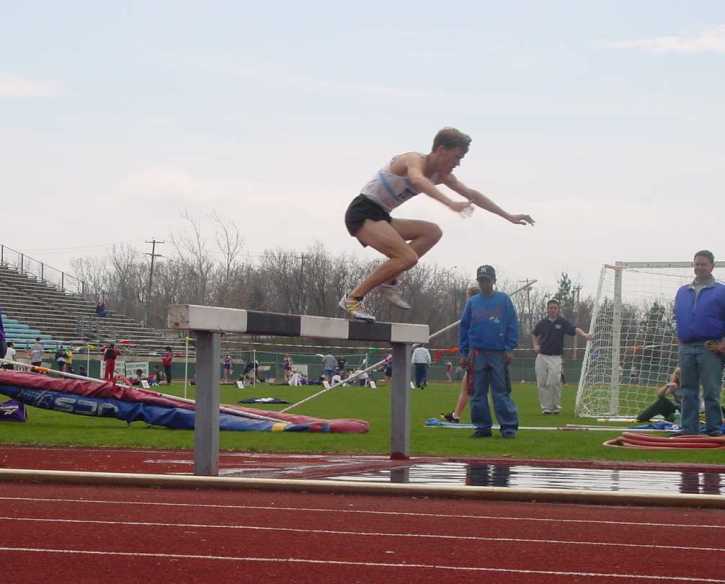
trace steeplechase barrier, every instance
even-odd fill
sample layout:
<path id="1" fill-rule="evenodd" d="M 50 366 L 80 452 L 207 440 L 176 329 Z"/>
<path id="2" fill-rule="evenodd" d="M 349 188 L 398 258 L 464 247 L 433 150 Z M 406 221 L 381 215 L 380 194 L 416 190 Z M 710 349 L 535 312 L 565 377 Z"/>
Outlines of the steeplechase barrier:
<path id="1" fill-rule="evenodd" d="M 284 314 L 231 308 L 182 304 L 169 306 L 168 325 L 172 329 L 191 332 L 196 338 L 197 365 L 196 370 L 197 395 L 194 440 L 194 474 L 201 476 L 218 476 L 219 430 L 221 333 L 236 333 L 271 336 L 334 339 L 390 343 L 392 348 L 391 423 L 390 456 L 393 460 L 408 458 L 410 438 L 410 409 L 409 402 L 411 345 L 415 343 L 427 343 L 430 336 L 428 325 L 378 322 L 374 323 L 328 317 Z"/>

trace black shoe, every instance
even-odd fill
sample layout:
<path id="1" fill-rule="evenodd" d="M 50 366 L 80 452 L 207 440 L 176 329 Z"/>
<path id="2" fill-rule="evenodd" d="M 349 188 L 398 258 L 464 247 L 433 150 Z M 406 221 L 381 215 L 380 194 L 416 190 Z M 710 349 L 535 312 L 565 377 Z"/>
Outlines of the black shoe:
<path id="1" fill-rule="evenodd" d="M 492 433 L 491 430 L 476 430 L 471 436 L 471 438 L 488 438 L 492 437 Z"/>
<path id="2" fill-rule="evenodd" d="M 501 434 L 502 438 L 507 439 L 512 439 L 516 438 L 516 431 L 510 430 L 503 430 Z"/>
<path id="3" fill-rule="evenodd" d="M 441 415 L 447 422 L 454 423 L 460 423 L 460 419 L 456 417 L 455 417 L 453 412 L 448 412 L 450 413 L 445 413 Z"/>

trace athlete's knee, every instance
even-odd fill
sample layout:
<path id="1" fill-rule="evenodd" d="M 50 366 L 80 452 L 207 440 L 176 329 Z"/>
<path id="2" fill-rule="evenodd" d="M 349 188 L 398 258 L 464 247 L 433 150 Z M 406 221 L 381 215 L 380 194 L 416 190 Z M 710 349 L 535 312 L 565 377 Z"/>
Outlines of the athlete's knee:
<path id="1" fill-rule="evenodd" d="M 438 242 L 442 237 L 443 233 L 440 227 L 436 224 L 431 223 L 428 230 L 427 236 L 434 244 Z"/>
<path id="2" fill-rule="evenodd" d="M 414 267 L 418 262 L 419 257 L 417 253 L 411 248 L 409 248 L 401 255 L 400 260 L 403 265 L 403 270 L 408 270 Z"/>

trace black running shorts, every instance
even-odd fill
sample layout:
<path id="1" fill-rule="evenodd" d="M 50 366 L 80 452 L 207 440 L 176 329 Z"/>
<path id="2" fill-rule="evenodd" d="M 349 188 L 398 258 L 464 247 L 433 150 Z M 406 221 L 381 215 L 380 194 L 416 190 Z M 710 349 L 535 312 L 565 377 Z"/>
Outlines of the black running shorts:
<path id="1" fill-rule="evenodd" d="M 355 237 L 367 218 L 373 221 L 384 221 L 391 222 L 392 219 L 389 213 L 381 206 L 364 195 L 360 194 L 350 204 L 345 214 L 345 222 L 348 232 Z"/>

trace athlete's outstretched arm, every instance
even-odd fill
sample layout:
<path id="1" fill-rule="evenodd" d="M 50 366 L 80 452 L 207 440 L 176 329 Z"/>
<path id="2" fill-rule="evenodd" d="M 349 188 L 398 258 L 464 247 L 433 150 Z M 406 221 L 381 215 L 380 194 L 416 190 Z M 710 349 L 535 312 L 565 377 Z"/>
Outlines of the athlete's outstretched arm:
<path id="1" fill-rule="evenodd" d="M 463 196 L 481 208 L 499 216 L 513 223 L 523 225 L 529 224 L 533 226 L 534 220 L 529 214 L 510 214 L 499 206 L 493 201 L 475 189 L 470 188 L 465 185 L 452 174 L 450 174 L 443 179 L 443 183 L 451 189 Z"/>
<path id="2" fill-rule="evenodd" d="M 453 201 L 435 186 L 435 184 L 426 177 L 423 172 L 423 158 L 413 154 L 405 155 L 404 161 L 407 167 L 407 177 L 415 188 L 445 205 L 452 210 L 459 213 L 470 207 L 470 202 L 464 201 Z"/>

